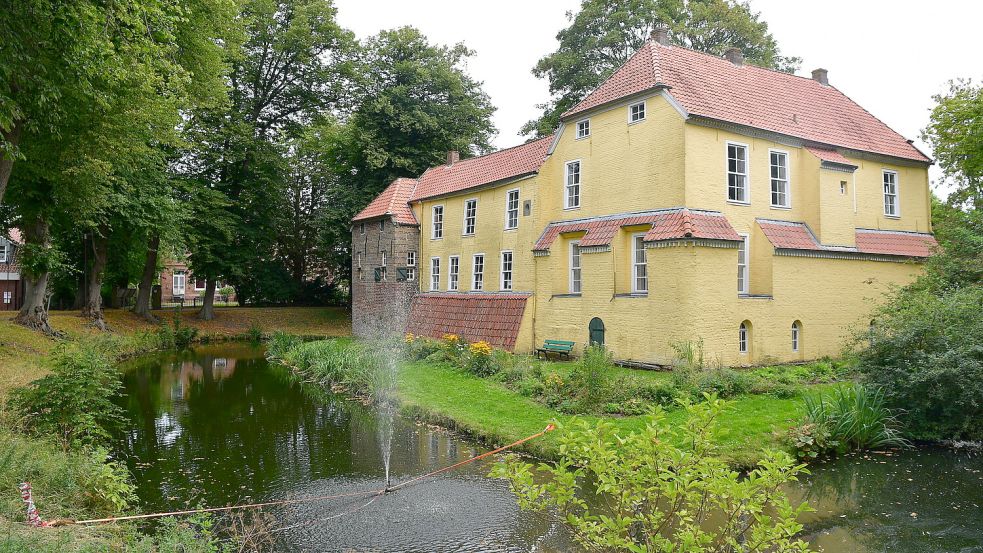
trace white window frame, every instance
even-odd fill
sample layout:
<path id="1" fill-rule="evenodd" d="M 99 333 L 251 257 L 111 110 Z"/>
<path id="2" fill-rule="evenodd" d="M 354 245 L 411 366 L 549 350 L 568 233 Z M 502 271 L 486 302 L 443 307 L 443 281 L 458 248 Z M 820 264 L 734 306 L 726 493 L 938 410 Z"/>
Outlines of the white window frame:
<path id="1" fill-rule="evenodd" d="M 628 106 L 628 123 L 632 124 L 641 122 L 646 120 L 646 101 L 642 101 L 633 103 Z M 641 116 L 637 116 L 639 112 Z"/>
<path id="2" fill-rule="evenodd" d="M 198 286 L 198 278 L 194 278 L 193 283 L 193 287 L 195 291 L 202 291 L 206 289 L 207 287 L 207 279 L 202 279 L 205 285 L 200 288 Z"/>
<path id="3" fill-rule="evenodd" d="M 751 202 L 750 179 L 750 148 L 748 144 L 731 141 L 725 141 L 725 197 L 727 202 L 742 205 L 749 205 Z M 743 189 L 745 200 L 740 200 L 730 199 L 730 177 L 732 173 L 730 170 L 730 159 L 729 151 L 732 146 L 744 149 L 744 173 L 734 172 L 733 175 L 744 175 L 744 180 Z"/>
<path id="4" fill-rule="evenodd" d="M 9 259 L 10 242 L 5 238 L 0 237 L 0 263 L 7 263 Z"/>
<path id="5" fill-rule="evenodd" d="M 460 262 L 460 259 L 458 255 L 448 256 L 448 284 L 447 291 L 459 291 Z"/>
<path id="6" fill-rule="evenodd" d="M 512 250 L 502 250 L 500 256 L 500 291 L 509 291 L 513 290 L 514 284 L 514 255 Z M 508 270 L 506 270 L 506 254 L 508 257 Z M 506 279 L 506 273 L 508 273 L 508 279 Z"/>
<path id="7" fill-rule="evenodd" d="M 431 257 L 431 274 L 430 291 L 439 291 L 440 275 L 440 257 Z"/>
<path id="8" fill-rule="evenodd" d="M 361 222 L 359 226 L 360 226 L 360 234 L 363 235 L 365 234 L 365 223 L 363 222 Z"/>
<path id="9" fill-rule="evenodd" d="M 791 197 L 791 182 L 790 175 L 791 171 L 790 164 L 790 155 L 788 151 L 779 149 L 769 149 L 768 153 L 769 157 L 769 200 L 771 208 L 782 209 L 791 209 L 792 204 Z M 784 157 L 784 161 L 785 179 L 777 179 L 773 177 L 772 170 L 775 166 L 772 162 L 772 156 L 776 154 Z M 774 203 L 775 182 L 780 182 L 784 184 L 784 193 L 785 203 Z"/>
<path id="10" fill-rule="evenodd" d="M 6 304 L 11 304 L 12 302 L 12 291 L 4 291 L 3 294 L 3 303 Z"/>
<path id="11" fill-rule="evenodd" d="M 647 253 L 644 242 L 645 233 L 636 233 L 631 235 L 631 290 L 633 294 L 647 294 L 649 290 L 649 278 L 647 268 Z M 639 280 L 644 280 L 644 287 L 639 287 Z M 639 263 L 638 256 L 640 251 L 643 258 Z M 640 271 L 643 275 L 639 276 Z"/>
<path id="12" fill-rule="evenodd" d="M 519 212 L 521 203 L 519 187 L 506 191 L 506 198 L 505 223 L 505 230 L 514 230 L 518 228 L 519 220 Z M 513 193 L 514 193 L 515 204 L 514 209 L 511 204 Z M 512 224 L 512 217 L 514 213 L 514 224 Z"/>
<path id="13" fill-rule="evenodd" d="M 564 168 L 564 186 L 563 190 L 564 200 L 564 209 L 579 209 L 582 204 L 581 200 L 582 192 L 582 177 L 583 167 L 580 159 L 565 161 Z M 574 185 L 570 183 L 570 179 L 571 173 L 570 169 L 575 163 L 577 167 L 576 175 L 577 181 Z M 576 189 L 576 204 L 571 203 L 571 194 L 570 190 L 575 187 Z"/>
<path id="14" fill-rule="evenodd" d="M 381 271 L 381 280 L 386 282 L 387 278 L 387 255 L 385 251 L 381 251 L 381 262 L 380 267 Z"/>
<path id="15" fill-rule="evenodd" d="M 749 348 L 749 333 L 746 323 L 742 322 L 739 327 L 739 354 L 744 355 L 748 354 Z"/>
<path id="16" fill-rule="evenodd" d="M 792 352 L 798 353 L 800 348 L 801 330 L 801 326 L 797 320 L 792 323 L 791 334 L 791 340 Z"/>
<path id="17" fill-rule="evenodd" d="M 478 198 L 471 198 L 464 201 L 464 219 L 462 232 L 462 236 L 474 236 L 476 231 L 477 206 L 478 202 Z M 473 213 L 469 218 L 469 205 L 473 206 Z M 470 232 L 469 229 L 469 222 L 470 224 Z"/>
<path id="18" fill-rule="evenodd" d="M 443 204 L 432 206 L 431 212 L 432 216 L 431 221 L 431 240 L 437 240 L 442 239 L 443 235 L 444 209 L 444 206 Z M 438 218 L 438 210 L 439 212 L 439 221 Z"/>
<path id="19" fill-rule="evenodd" d="M 590 124 L 590 119 L 588 118 L 576 122 L 576 139 L 578 140 L 589 137 L 591 133 Z"/>
<path id="20" fill-rule="evenodd" d="M 409 250 L 411 251 L 407 251 L 406 262 L 406 281 L 414 281 L 416 272 L 417 260 L 417 251 Z"/>
<path id="21" fill-rule="evenodd" d="M 744 254 L 744 260 L 742 264 L 741 259 L 741 246 L 738 247 L 738 295 L 749 295 L 749 280 L 750 242 L 748 234 L 738 234 L 741 235 Z"/>
<path id="22" fill-rule="evenodd" d="M 357 255 L 356 260 L 356 264 L 357 268 L 361 268 L 362 266 L 362 255 L 360 251 Z"/>
<path id="23" fill-rule="evenodd" d="M 892 218 L 900 218 L 900 181 L 898 171 L 887 169 L 882 169 L 882 200 L 884 216 Z M 886 178 L 889 174 L 893 176 L 893 194 L 888 192 Z M 887 208 L 889 196 L 893 198 L 893 202 L 894 212 L 888 212 Z"/>
<path id="24" fill-rule="evenodd" d="M 582 254 L 579 241 L 571 241 L 569 247 L 568 266 L 569 264 L 568 279 L 568 289 L 569 293 L 578 295 L 582 293 Z"/>
<path id="25" fill-rule="evenodd" d="M 179 271 L 174 271 L 172 274 L 172 295 L 184 295 L 186 291 L 186 282 L 187 276 L 185 271 L 181 270 Z M 180 289 L 177 284 L 180 280 Z"/>
<path id="26" fill-rule="evenodd" d="M 484 288 L 484 279 L 485 253 L 477 253 L 472 256 L 472 284 L 471 289 L 474 291 L 482 291 Z M 478 262 L 480 258 L 480 265 Z"/>

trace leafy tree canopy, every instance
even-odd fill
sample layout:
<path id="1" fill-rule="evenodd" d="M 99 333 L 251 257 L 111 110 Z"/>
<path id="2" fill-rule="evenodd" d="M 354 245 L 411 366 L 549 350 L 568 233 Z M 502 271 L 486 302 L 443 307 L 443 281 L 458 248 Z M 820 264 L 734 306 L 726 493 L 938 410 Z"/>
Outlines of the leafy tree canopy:
<path id="1" fill-rule="evenodd" d="M 746 1 L 720 0 L 583 0 L 580 11 L 566 14 L 571 24 L 556 35 L 560 45 L 556 51 L 541 58 L 532 71 L 537 77 L 548 79 L 552 100 L 540 106 L 544 114 L 538 119 L 530 121 L 520 130 L 523 135 L 545 136 L 553 132 L 558 125 L 560 115 L 581 100 L 615 71 L 648 39 L 653 28 L 660 24 L 668 26 L 670 42 L 720 56 L 729 47 L 740 47 L 748 63 L 788 72 L 797 70 L 801 58 L 782 56 L 777 42 L 768 30 L 768 26 Z"/>
<path id="2" fill-rule="evenodd" d="M 948 93 L 935 96 L 936 105 L 931 113 L 929 126 L 923 131 L 922 136 L 932 147 L 934 155 L 945 177 L 956 187 L 949 199 L 955 204 L 968 204 L 978 208 L 983 202 L 983 88 L 967 80 L 951 81 Z"/>

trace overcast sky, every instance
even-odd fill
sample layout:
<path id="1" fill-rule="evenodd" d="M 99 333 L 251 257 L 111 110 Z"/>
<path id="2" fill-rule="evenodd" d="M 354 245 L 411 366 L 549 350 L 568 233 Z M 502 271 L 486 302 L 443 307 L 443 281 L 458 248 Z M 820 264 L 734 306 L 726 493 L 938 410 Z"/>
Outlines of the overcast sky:
<path id="1" fill-rule="evenodd" d="M 983 79 L 983 60 L 979 22 L 983 20 L 983 2 L 951 0 L 916 1 L 828 0 L 808 2 L 781 0 L 751 0 L 751 5 L 769 25 L 784 54 L 803 57 L 800 74 L 807 75 L 816 67 L 827 68 L 831 83 L 929 154 L 930 150 L 919 138 L 920 130 L 925 127 L 934 94 L 944 91 L 948 80 L 961 77 Z M 499 132 L 493 143 L 499 148 L 519 144 L 523 140 L 517 133 L 523 123 L 539 115 L 536 105 L 549 99 L 547 84 L 529 72 L 539 58 L 557 48 L 556 32 L 567 25 L 565 12 L 579 8 L 580 0 L 499 0 L 495 2 L 459 0 L 337 0 L 339 22 L 362 39 L 388 28 L 409 25 L 419 28 L 434 42 L 449 44 L 463 42 L 476 52 L 466 70 L 483 84 L 497 110 L 493 120 Z M 938 171 L 932 171 L 932 180 L 938 179 Z"/>

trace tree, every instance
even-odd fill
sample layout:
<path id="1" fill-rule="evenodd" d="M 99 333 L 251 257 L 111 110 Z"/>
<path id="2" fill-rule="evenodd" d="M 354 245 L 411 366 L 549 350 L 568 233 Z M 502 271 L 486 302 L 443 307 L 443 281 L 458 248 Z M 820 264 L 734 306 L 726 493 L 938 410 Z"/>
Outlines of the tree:
<path id="1" fill-rule="evenodd" d="M 574 106 L 630 58 L 646 41 L 655 25 L 667 25 L 671 43 L 721 56 L 728 47 L 741 47 L 748 63 L 789 72 L 797 70 L 800 58 L 782 56 L 766 22 L 760 20 L 760 14 L 753 12 L 747 1 L 721 0 L 583 0 L 579 13 L 566 13 L 571 24 L 556 35 L 560 45 L 556 51 L 541 58 L 532 71 L 535 76 L 548 79 L 552 99 L 541 107 L 544 111 L 540 118 L 527 122 L 519 133 L 524 135 L 545 136 L 553 132 L 559 124 L 560 115 Z"/>
<path id="2" fill-rule="evenodd" d="M 344 124 L 324 145 L 323 156 L 338 180 L 328 193 L 327 208 L 320 224 L 321 242 L 330 246 L 328 263 L 330 271 L 346 280 L 350 279 L 351 254 L 349 250 L 351 218 L 396 177 L 418 177 L 429 167 L 442 163 L 448 150 L 458 150 L 466 157 L 488 151 L 495 130 L 490 119 L 494 109 L 482 87 L 464 71 L 464 62 L 474 53 L 461 44 L 448 47 L 431 44 L 419 30 L 408 27 L 383 32 L 367 41 L 356 64 L 356 72 L 361 78 L 354 83 L 356 103 Z"/>
<path id="3" fill-rule="evenodd" d="M 601 551 L 648 552 L 808 552 L 808 544 L 794 537 L 802 528 L 795 518 L 810 508 L 804 503 L 793 507 L 783 487 L 804 471 L 804 465 L 796 465 L 785 452 L 771 452 L 745 476 L 729 468 L 714 452 L 713 428 L 726 403 L 710 396 L 705 403 L 685 406 L 689 415 L 683 427 L 675 429 L 668 424 L 661 409 L 649 416 L 644 428 L 625 435 L 616 434 L 611 423 L 574 420 L 567 429 L 560 429 L 560 457 L 555 465 L 539 464 L 540 479 L 535 476 L 533 466 L 512 455 L 495 465 L 491 475 L 506 478 L 522 509 L 556 510 L 585 549 Z"/>
<path id="4" fill-rule="evenodd" d="M 976 86 L 969 80 L 958 80 L 949 82 L 949 92 L 932 97 L 938 103 L 932 110 L 928 127 L 922 132 L 922 138 L 932 146 L 933 153 L 945 177 L 955 188 L 948 199 L 955 205 L 965 204 L 978 208 L 983 202 L 983 106 L 983 87 Z"/>

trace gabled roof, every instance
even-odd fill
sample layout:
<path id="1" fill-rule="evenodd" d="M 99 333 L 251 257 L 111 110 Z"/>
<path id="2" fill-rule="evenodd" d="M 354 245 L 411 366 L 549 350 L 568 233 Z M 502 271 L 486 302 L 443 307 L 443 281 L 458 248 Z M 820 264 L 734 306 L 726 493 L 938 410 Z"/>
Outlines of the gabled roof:
<path id="1" fill-rule="evenodd" d="M 546 157 L 548 149 L 553 139 L 552 135 L 517 146 L 501 150 L 482 156 L 461 160 L 449 165 L 441 165 L 427 169 L 419 179 L 419 185 L 409 201 L 416 201 L 443 195 L 509 179 L 536 173 Z"/>
<path id="2" fill-rule="evenodd" d="M 829 246 L 821 244 L 806 223 L 763 219 L 757 219 L 758 225 L 769 241 L 776 249 L 814 251 L 922 258 L 931 256 L 938 243 L 931 234 L 914 232 L 855 229 L 855 247 Z"/>
<path id="3" fill-rule="evenodd" d="M 685 208 L 672 208 L 663 210 L 598 217 L 550 223 L 544 230 L 534 247 L 534 251 L 547 251 L 558 236 L 563 233 L 580 232 L 586 233 L 579 241 L 581 247 L 608 246 L 621 227 L 638 226 L 649 226 L 643 241 L 648 242 L 691 238 L 695 239 L 739 241 L 740 237 L 721 213 L 712 211 L 692 210 Z"/>
<path id="4" fill-rule="evenodd" d="M 736 65 L 725 59 L 677 46 L 667 46 L 649 39 L 628 61 L 582 101 L 564 114 L 563 119 L 649 89 L 665 87 L 678 104 L 690 114 L 775 132 L 813 142 L 925 162 L 931 161 L 904 138 L 832 86 L 807 78 L 745 64 Z"/>
<path id="5" fill-rule="evenodd" d="M 388 215 L 392 215 L 397 223 L 408 225 L 417 225 L 418 223 L 408 203 L 411 196 L 417 185 L 417 180 L 409 178 L 397 178 L 365 208 L 352 219 L 353 222 Z"/>

